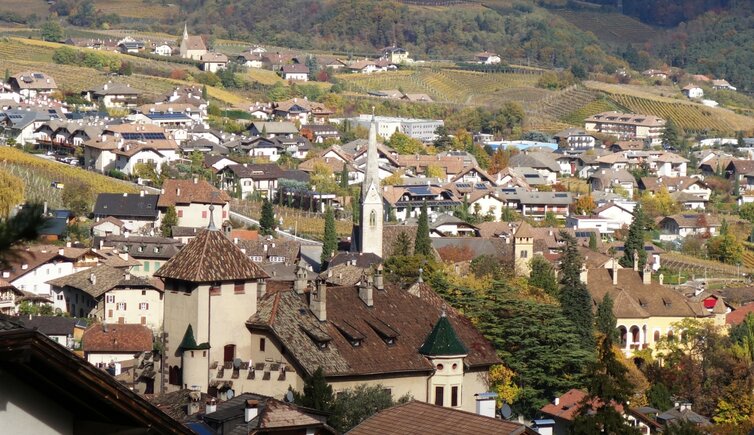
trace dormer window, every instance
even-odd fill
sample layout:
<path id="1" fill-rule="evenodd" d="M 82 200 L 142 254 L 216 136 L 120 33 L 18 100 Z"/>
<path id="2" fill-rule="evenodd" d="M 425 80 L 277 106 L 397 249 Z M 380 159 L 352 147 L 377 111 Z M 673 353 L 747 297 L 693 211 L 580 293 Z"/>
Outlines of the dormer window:
<path id="1" fill-rule="evenodd" d="M 396 330 L 386 323 L 378 319 L 372 319 L 374 320 L 367 321 L 368 325 L 377 333 L 388 346 L 394 346 L 399 335 Z"/>
<path id="2" fill-rule="evenodd" d="M 301 325 L 302 330 L 304 331 L 319 349 L 326 349 L 329 343 L 332 339 L 330 336 L 318 327 L 308 328 Z"/>
<path id="3" fill-rule="evenodd" d="M 360 347 L 365 337 L 359 330 L 349 323 L 344 321 L 344 322 L 333 323 L 344 338 L 354 347 Z"/>

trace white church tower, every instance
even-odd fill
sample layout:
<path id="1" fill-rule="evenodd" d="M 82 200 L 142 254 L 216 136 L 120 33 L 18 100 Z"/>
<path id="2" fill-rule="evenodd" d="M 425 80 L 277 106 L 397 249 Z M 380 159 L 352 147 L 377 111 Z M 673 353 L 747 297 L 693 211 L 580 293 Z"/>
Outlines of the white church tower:
<path id="1" fill-rule="evenodd" d="M 376 122 L 373 114 L 369 132 L 365 178 L 362 186 L 360 210 L 359 241 L 359 251 L 365 253 L 373 253 L 381 257 L 383 253 L 382 244 L 383 222 L 384 218 L 382 190 L 380 184 L 378 161 Z"/>

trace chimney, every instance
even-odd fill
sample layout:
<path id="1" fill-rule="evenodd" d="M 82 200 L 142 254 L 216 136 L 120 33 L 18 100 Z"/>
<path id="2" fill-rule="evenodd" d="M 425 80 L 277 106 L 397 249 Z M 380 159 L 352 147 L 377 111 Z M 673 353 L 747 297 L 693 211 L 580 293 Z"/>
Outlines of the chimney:
<path id="1" fill-rule="evenodd" d="M 140 190 L 140 197 L 144 197 L 145 193 L 145 192 L 144 190 Z"/>
<path id="2" fill-rule="evenodd" d="M 633 269 L 634 271 L 638 271 L 639 269 L 639 257 L 637 252 L 634 252 L 633 259 Z"/>
<path id="3" fill-rule="evenodd" d="M 298 267 L 296 271 L 296 278 L 294 282 L 294 289 L 295 293 L 300 295 L 304 293 L 307 286 L 307 271 L 302 267 Z"/>
<path id="4" fill-rule="evenodd" d="M 194 177 L 193 180 L 193 184 L 198 184 L 198 177 Z"/>
<path id="5" fill-rule="evenodd" d="M 254 419 L 258 415 L 259 409 L 259 400 L 247 400 L 245 404 L 244 417 L 245 422 L 247 423 Z"/>
<path id="6" fill-rule="evenodd" d="M 58 251 L 58 255 L 62 256 L 66 253 L 65 252 L 64 248 L 60 248 Z"/>
<path id="7" fill-rule="evenodd" d="M 555 397 L 553 401 L 553 404 L 556 406 L 558 406 L 560 401 L 560 398 L 559 397 Z"/>
<path id="8" fill-rule="evenodd" d="M 651 275 L 652 271 L 651 267 L 649 263 L 646 263 L 644 269 L 643 268 L 642 278 L 643 284 L 646 285 L 651 284 Z"/>
<path id="9" fill-rule="evenodd" d="M 43 204 L 43 215 L 45 215 L 46 217 L 48 210 L 48 204 L 46 200 Z"/>
<path id="10" fill-rule="evenodd" d="M 384 269 L 382 264 L 379 264 L 376 270 L 375 275 L 375 287 L 380 291 L 384 290 L 384 280 L 383 269 Z"/>
<path id="11" fill-rule="evenodd" d="M 217 408 L 217 403 L 215 398 L 211 398 L 206 402 L 205 413 L 206 414 L 208 414 L 216 412 Z"/>
<path id="12" fill-rule="evenodd" d="M 316 283 L 316 288 L 310 295 L 310 308 L 313 313 L 317 318 L 318 320 L 322 322 L 326 321 L 326 295 L 327 289 L 326 284 L 324 280 L 318 279 Z"/>
<path id="13" fill-rule="evenodd" d="M 479 393 L 475 394 L 476 402 L 476 414 L 482 416 L 493 418 L 495 418 L 496 400 L 497 394 L 493 392 L 487 392 L 485 393 Z"/>
<path id="14" fill-rule="evenodd" d="M 663 285 L 664 281 L 664 275 L 662 274 L 661 273 L 658 277 L 658 281 L 660 285 Z"/>
<path id="15" fill-rule="evenodd" d="M 124 276 L 124 280 L 129 281 L 131 277 L 130 273 L 126 272 Z"/>
<path id="16" fill-rule="evenodd" d="M 371 307 L 374 305 L 373 298 L 373 286 L 371 280 L 372 279 L 368 279 L 367 274 L 363 273 L 361 279 L 358 284 L 358 290 L 359 298 L 364 302 L 366 306 Z"/>
<path id="17" fill-rule="evenodd" d="M 22 264 L 21 269 L 23 270 L 27 270 L 28 268 L 28 264 L 24 264 L 26 263 Z"/>
<path id="18" fill-rule="evenodd" d="M 180 188 L 176 188 L 176 196 L 180 196 Z"/>
<path id="19" fill-rule="evenodd" d="M 588 284 L 588 270 L 586 266 L 586 264 L 582 264 L 582 267 L 580 273 L 580 281 L 584 284 Z"/>
<path id="20" fill-rule="evenodd" d="M 266 280 L 264 279 L 260 279 L 258 282 L 257 288 L 258 292 L 259 295 L 263 295 L 266 294 Z"/>
<path id="21" fill-rule="evenodd" d="M 612 270 L 612 280 L 613 286 L 617 286 L 618 284 L 618 274 L 617 276 L 618 270 L 617 264 L 615 260 L 616 259 L 613 259 Z"/>
<path id="22" fill-rule="evenodd" d="M 8 279 L 6 278 L 10 278 L 10 272 L 8 271 L 3 271 L 2 273 L 2 277 Z"/>

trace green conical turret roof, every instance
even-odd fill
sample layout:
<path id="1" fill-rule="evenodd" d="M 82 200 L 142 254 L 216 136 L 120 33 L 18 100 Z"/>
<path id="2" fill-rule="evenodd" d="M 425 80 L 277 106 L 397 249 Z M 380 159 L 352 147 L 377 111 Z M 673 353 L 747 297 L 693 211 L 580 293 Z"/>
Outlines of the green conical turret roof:
<path id="1" fill-rule="evenodd" d="M 426 356 L 448 356 L 465 355 L 469 352 L 456 334 L 452 326 L 444 312 L 441 316 L 419 350 L 419 353 Z"/>
<path id="2" fill-rule="evenodd" d="M 210 347 L 208 343 L 197 344 L 196 342 L 191 324 L 188 324 L 187 328 L 183 338 L 179 346 L 179 349 L 186 350 L 196 350 L 209 349 Z"/>

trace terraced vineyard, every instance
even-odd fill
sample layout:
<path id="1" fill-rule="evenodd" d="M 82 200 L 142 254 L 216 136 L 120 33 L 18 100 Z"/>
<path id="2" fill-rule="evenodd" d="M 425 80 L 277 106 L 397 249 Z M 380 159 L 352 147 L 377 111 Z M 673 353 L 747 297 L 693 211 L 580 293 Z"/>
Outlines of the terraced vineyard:
<path id="1" fill-rule="evenodd" d="M 588 11 L 554 10 L 552 12 L 560 16 L 582 30 L 592 32 L 602 41 L 609 43 L 619 44 L 623 46 L 628 43 L 643 43 L 651 40 L 659 36 L 662 31 L 641 22 L 635 19 L 619 13 L 607 13 Z"/>
<path id="2" fill-rule="evenodd" d="M 674 252 L 666 252 L 662 257 L 662 267 L 675 273 L 679 271 L 683 273 L 693 274 L 697 277 L 701 277 L 705 275 L 715 278 L 732 278 L 737 277 L 739 273 L 750 275 L 754 272 L 754 268 L 747 265 L 739 268 L 736 266 L 726 264 L 710 260 L 702 259 Z"/>
<path id="3" fill-rule="evenodd" d="M 97 0 L 96 8 L 106 14 L 116 14 L 124 17 L 156 20 L 170 17 L 180 13 L 178 5 L 170 3 L 139 0 Z"/>
<path id="4" fill-rule="evenodd" d="M 554 119 L 560 119 L 564 117 L 572 111 L 574 107 L 581 107 L 591 102 L 596 99 L 596 95 L 591 91 L 579 86 L 572 86 L 559 92 L 551 94 L 530 107 L 526 110 L 533 115 Z"/>
<path id="5" fill-rule="evenodd" d="M 536 92 L 526 93 L 531 90 L 539 77 L 535 74 L 505 73 L 486 73 L 445 69 L 430 70 L 402 71 L 365 75 L 356 74 L 338 75 L 349 91 L 365 93 L 371 91 L 399 88 L 408 93 L 425 93 L 431 96 L 435 101 L 460 104 L 491 104 L 500 103 L 502 93 L 511 90 L 521 90 L 519 97 L 542 96 L 542 93 Z"/>
<path id="6" fill-rule="evenodd" d="M 45 62 L 52 62 L 52 54 L 53 50 L 48 46 L 40 44 L 21 43 L 15 38 L 6 38 L 0 38 L 0 59 L 23 59 L 28 61 Z"/>
<path id="7" fill-rule="evenodd" d="M 621 94 L 612 94 L 610 99 L 636 113 L 653 115 L 672 120 L 679 126 L 688 132 L 700 132 L 704 130 L 711 130 L 730 133 L 741 130 L 746 130 L 754 128 L 754 119 L 739 115 L 724 109 L 712 108 L 699 105 L 684 103 L 674 103 Z"/>

